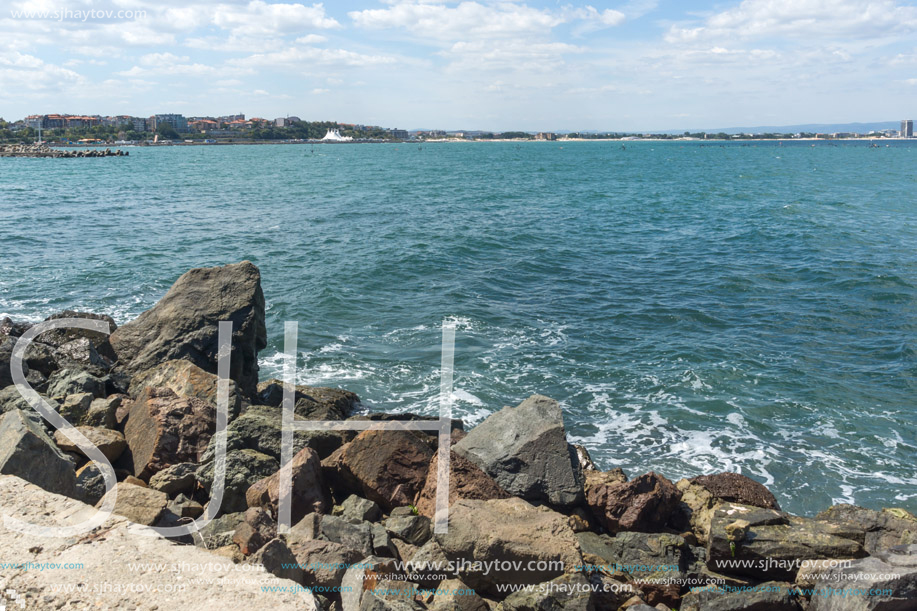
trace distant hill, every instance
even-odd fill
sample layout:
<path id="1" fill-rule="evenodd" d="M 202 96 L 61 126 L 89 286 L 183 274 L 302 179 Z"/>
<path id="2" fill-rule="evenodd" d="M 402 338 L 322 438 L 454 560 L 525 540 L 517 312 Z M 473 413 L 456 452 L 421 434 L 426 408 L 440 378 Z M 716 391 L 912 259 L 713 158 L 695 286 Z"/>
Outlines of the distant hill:
<path id="1" fill-rule="evenodd" d="M 659 133 L 680 134 L 686 131 L 693 133 L 699 132 L 735 134 L 750 133 L 754 134 L 771 133 L 797 133 L 801 132 L 816 133 L 835 133 L 840 132 L 861 133 L 889 129 L 900 129 L 900 121 L 885 121 L 881 122 L 856 123 L 834 124 L 808 124 L 777 126 L 738 127 L 709 129 L 669 130 Z"/>

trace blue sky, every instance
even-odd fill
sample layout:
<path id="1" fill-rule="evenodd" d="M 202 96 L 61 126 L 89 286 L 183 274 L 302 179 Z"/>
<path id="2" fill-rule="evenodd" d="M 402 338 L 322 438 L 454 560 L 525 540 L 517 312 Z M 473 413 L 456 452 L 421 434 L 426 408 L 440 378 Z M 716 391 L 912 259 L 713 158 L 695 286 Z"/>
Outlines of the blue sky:
<path id="1" fill-rule="evenodd" d="M 308 120 L 332 120 L 408 128 L 514 130 L 639 130 L 893 120 L 917 115 L 917 4 L 898 0 L 753 0 L 714 2 L 662 0 L 632 0 L 619 2 L 372 0 L 320 4 L 255 0 L 0 0 L 0 116 L 10 120 L 30 114 L 53 112 L 148 115 L 169 112 L 197 115 L 244 114 L 272 118 L 294 114 Z"/>

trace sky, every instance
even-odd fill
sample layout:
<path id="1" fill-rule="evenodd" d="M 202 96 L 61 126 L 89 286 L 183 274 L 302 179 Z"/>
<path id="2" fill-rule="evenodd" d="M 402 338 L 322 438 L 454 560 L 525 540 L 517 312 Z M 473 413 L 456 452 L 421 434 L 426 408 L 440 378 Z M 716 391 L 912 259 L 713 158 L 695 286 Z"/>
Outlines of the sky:
<path id="1" fill-rule="evenodd" d="M 10 120 L 41 113 L 215 116 L 238 113 L 271 119 L 285 116 L 412 129 L 633 131 L 896 120 L 917 116 L 917 3 L 898 0 L 754 0 L 711 2 L 696 0 L 626 0 L 617 2 L 446 0 L 371 0 L 311 3 L 234 0 L 0 0 L 0 117 Z"/>

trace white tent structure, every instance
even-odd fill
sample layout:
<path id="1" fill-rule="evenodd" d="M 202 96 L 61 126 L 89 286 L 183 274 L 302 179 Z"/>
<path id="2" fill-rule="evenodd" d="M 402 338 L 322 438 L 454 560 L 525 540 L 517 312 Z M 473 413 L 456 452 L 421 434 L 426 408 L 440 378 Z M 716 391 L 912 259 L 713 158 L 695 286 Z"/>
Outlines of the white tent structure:
<path id="1" fill-rule="evenodd" d="M 345 137 L 341 135 L 339 129 L 328 129 L 328 131 L 321 141 L 338 142 L 342 142 L 351 141 L 354 139 L 351 137 Z"/>

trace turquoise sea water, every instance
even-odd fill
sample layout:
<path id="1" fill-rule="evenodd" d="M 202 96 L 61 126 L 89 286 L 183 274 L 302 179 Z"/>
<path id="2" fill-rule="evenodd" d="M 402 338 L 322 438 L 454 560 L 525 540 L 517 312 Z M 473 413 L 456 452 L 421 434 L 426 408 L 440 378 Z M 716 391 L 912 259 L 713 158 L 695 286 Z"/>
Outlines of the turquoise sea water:
<path id="1" fill-rule="evenodd" d="M 300 322 L 301 382 L 352 388 L 374 410 L 436 412 L 441 324 L 446 317 L 457 320 L 456 411 L 471 424 L 537 391 L 562 401 L 571 438 L 586 445 L 603 468 L 621 466 L 632 476 L 653 468 L 673 479 L 723 470 L 738 470 L 770 485 L 785 509 L 810 514 L 836 502 L 917 508 L 917 147 L 809 144 L 595 143 L 361 145 L 305 145 L 133 148 L 129 158 L 73 160 L 0 159 L 0 315 L 37 320 L 64 307 L 109 313 L 121 324 L 151 306 L 186 269 L 250 259 L 261 267 L 268 308 L 269 347 L 262 355 L 262 378 L 279 373 L 284 320 Z"/>

